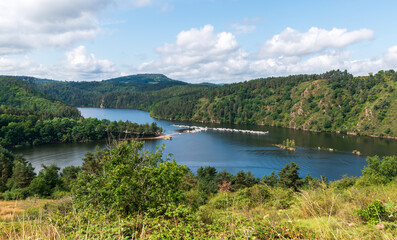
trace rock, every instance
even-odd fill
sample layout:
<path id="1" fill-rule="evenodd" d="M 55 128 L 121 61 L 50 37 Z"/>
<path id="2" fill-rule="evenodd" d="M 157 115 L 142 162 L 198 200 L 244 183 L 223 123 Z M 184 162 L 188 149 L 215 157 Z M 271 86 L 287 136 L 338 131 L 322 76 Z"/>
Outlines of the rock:
<path id="1" fill-rule="evenodd" d="M 384 230 L 385 228 L 384 224 L 377 224 L 376 227 L 378 230 Z"/>

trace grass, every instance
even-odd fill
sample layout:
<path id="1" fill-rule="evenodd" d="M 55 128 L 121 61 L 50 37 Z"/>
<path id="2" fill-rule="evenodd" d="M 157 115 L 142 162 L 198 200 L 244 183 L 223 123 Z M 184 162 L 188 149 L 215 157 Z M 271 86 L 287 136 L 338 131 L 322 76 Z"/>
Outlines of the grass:
<path id="1" fill-rule="evenodd" d="M 166 215 L 155 217 L 143 214 L 125 218 L 121 218 L 113 214 L 104 214 L 91 210 L 81 212 L 74 210 L 72 201 L 68 199 L 62 199 L 53 201 L 36 199 L 17 201 L 0 202 L 1 211 L 0 234 L 1 239 L 104 239 L 127 239 L 131 238 L 146 239 L 304 239 L 397 239 L 397 223 L 395 219 L 380 222 L 385 227 L 382 231 L 375 225 L 368 223 L 357 215 L 356 210 L 365 208 L 375 200 L 381 201 L 390 213 L 397 213 L 397 181 L 384 185 L 367 185 L 357 182 L 352 186 L 342 189 L 338 188 L 336 184 L 327 185 L 322 184 L 296 192 L 280 188 L 273 188 L 261 185 L 231 193 L 220 192 L 212 197 L 207 204 L 200 207 L 198 211 L 193 211 L 183 207 L 175 210 L 170 209 Z M 258 190 L 266 187 L 264 191 Z"/>
<path id="2" fill-rule="evenodd" d="M 13 219 L 23 216 L 25 212 L 31 210 L 35 208 L 43 208 L 43 206 L 49 203 L 55 201 L 53 200 L 44 199 L 30 198 L 32 199 L 22 200 L 4 201 L 0 201 L 0 221 L 12 220 Z"/>
<path id="3" fill-rule="evenodd" d="M 0 239 L 60 239 L 60 236 L 55 227 L 50 223 L 48 218 L 46 215 L 46 209 L 48 205 L 54 202 L 54 200 L 31 198 L 33 199 L 9 201 L 0 201 Z"/>

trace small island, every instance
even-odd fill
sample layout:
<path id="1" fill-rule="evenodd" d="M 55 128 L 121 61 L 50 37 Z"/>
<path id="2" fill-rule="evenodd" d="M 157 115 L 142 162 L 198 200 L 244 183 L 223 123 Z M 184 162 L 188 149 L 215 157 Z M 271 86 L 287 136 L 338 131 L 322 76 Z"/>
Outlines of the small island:
<path id="1" fill-rule="evenodd" d="M 295 140 L 287 138 L 288 139 L 284 140 L 282 144 L 275 144 L 274 146 L 278 147 L 285 150 L 291 151 L 295 151 L 296 149 Z"/>

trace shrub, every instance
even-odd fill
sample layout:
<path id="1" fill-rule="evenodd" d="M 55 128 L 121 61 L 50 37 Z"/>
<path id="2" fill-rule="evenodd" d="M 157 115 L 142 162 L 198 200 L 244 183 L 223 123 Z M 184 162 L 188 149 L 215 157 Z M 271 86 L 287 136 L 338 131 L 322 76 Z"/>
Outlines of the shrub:
<path id="1" fill-rule="evenodd" d="M 26 199 L 29 195 L 30 197 L 30 192 L 28 188 L 20 188 L 18 189 L 14 189 L 4 192 L 3 196 L 4 200 L 8 201 L 11 200 L 21 200 Z"/>
<path id="2" fill-rule="evenodd" d="M 367 160 L 367 167 L 364 167 L 363 172 L 362 170 L 363 176 L 363 177 L 376 178 L 381 181 L 378 183 L 385 183 L 390 182 L 393 178 L 397 176 L 397 156 L 386 156 L 381 159 L 377 156 L 372 156 L 374 157 L 367 157 L 366 162 Z"/>
<path id="3" fill-rule="evenodd" d="M 356 210 L 357 215 L 361 217 L 362 219 L 371 224 L 377 224 L 382 221 L 387 219 L 388 215 L 383 203 L 378 200 L 375 200 L 365 208 Z"/>
<path id="4" fill-rule="evenodd" d="M 112 210 L 118 212 L 122 215 L 126 215 L 136 213 L 170 204 L 178 205 L 184 198 L 182 187 L 186 171 L 184 166 L 178 165 L 174 160 L 166 159 L 165 162 L 162 158 L 162 149 L 159 149 L 155 152 L 142 152 L 143 142 L 132 141 L 118 143 L 109 150 L 102 150 L 100 165 L 94 167 L 100 171 L 91 172 L 83 169 L 79 175 L 76 184 L 72 190 L 77 208 L 85 208 L 92 206 L 105 212 Z"/>
<path id="5" fill-rule="evenodd" d="M 331 187 L 333 187 L 337 189 L 342 190 L 346 189 L 352 186 L 357 182 L 357 178 L 355 177 L 349 177 L 346 175 L 345 174 L 342 178 L 342 179 L 335 181 L 331 182 Z"/>
<path id="6" fill-rule="evenodd" d="M 34 178 L 29 187 L 32 194 L 37 195 L 43 197 L 48 197 L 52 195 L 55 190 L 61 186 L 61 181 L 59 177 L 58 171 L 61 169 L 54 164 L 49 166 L 42 165 L 43 169 L 41 170 L 36 178 Z"/>

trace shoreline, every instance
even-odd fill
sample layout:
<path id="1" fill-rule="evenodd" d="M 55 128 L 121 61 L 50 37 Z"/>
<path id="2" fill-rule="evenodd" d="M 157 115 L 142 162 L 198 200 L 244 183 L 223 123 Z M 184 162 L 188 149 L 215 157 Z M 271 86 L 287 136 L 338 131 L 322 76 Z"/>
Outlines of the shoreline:
<path id="1" fill-rule="evenodd" d="M 261 126 L 278 127 L 303 131 L 319 133 L 331 133 L 344 134 L 350 136 L 362 136 L 374 138 L 388 139 L 393 140 L 397 140 L 397 137 L 387 136 L 381 136 L 369 134 L 362 134 L 350 131 L 348 132 L 341 130 L 316 130 L 300 128 L 296 127 L 282 126 L 278 126 L 267 124 L 243 124 L 241 125 L 250 126 Z M 203 121 L 183 120 L 179 120 L 162 118 L 157 116 L 152 116 L 149 111 L 140 109 L 128 108 L 106 108 L 109 109 L 127 109 L 143 111 L 149 113 L 149 116 L 158 120 L 175 121 L 179 121 L 193 123 L 202 123 L 223 124 L 218 121 Z M 99 108 L 97 107 L 75 107 L 78 108 Z M 159 138 L 144 138 L 147 139 L 161 139 L 161 137 Z"/>
<path id="2" fill-rule="evenodd" d="M 251 126 L 260 126 L 279 127 L 289 129 L 299 130 L 302 131 L 320 133 L 329 133 L 344 134 L 350 136 L 361 136 L 375 138 L 388 139 L 393 140 L 397 140 L 397 137 L 387 136 L 380 136 L 369 134 L 362 134 L 354 132 L 348 132 L 340 130 L 318 130 L 306 129 L 294 127 L 282 126 L 278 126 L 266 124 L 240 124 L 238 125 Z M 192 123 L 203 123 L 222 124 L 222 123 L 215 121 L 214 122 L 208 121 L 198 121 L 184 120 L 180 120 L 181 121 Z M 149 114 L 150 116 L 158 120 L 175 121 L 179 121 L 179 120 L 165 119 L 160 118 L 152 116 Z"/>
<path id="3" fill-rule="evenodd" d="M 172 136 L 169 134 L 161 134 L 161 135 L 153 137 L 145 137 L 137 138 L 133 138 L 119 139 L 122 140 L 151 140 L 162 139 L 167 140 L 171 138 Z"/>

